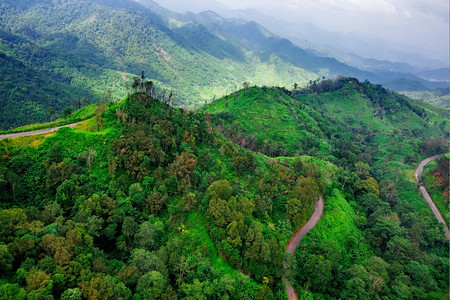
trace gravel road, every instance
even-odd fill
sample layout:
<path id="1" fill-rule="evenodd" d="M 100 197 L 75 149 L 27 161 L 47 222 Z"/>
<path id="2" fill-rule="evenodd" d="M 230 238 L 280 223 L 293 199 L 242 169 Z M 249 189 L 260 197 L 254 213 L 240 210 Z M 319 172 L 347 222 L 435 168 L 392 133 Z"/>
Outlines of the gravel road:
<path id="1" fill-rule="evenodd" d="M 75 123 L 74 123 L 57 127 L 32 131 L 16 133 L 1 135 L 0 134 L 0 139 L 14 138 L 19 137 L 35 135 L 52 132 L 56 131 L 61 128 L 64 127 L 73 127 L 81 123 L 79 122 Z"/>

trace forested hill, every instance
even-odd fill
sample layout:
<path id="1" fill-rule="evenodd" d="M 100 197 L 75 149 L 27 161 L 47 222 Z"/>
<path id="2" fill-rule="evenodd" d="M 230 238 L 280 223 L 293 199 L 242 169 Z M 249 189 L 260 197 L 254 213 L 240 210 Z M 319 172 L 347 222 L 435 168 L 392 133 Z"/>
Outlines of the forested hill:
<path id="1" fill-rule="evenodd" d="M 316 81 L 306 88 L 290 91 L 278 88 L 262 87 L 248 87 L 218 100 L 202 108 L 217 130 L 244 147 L 273 156 L 307 154 L 326 159 L 339 167 L 333 184 L 340 192 L 325 190 L 325 214 L 315 229 L 302 240 L 294 260 L 296 264 L 291 279 L 295 284 L 297 294 L 318 298 L 364 299 L 397 298 L 446 299 L 448 295 L 448 243 L 445 239 L 444 230 L 436 220 L 416 186 L 414 174 L 418 164 L 424 157 L 447 152 L 450 120 L 448 111 L 417 102 L 367 82 L 360 82 L 354 78 L 340 78 L 333 80 Z M 439 200 L 445 215 L 448 198 Z"/>
<path id="2" fill-rule="evenodd" d="M 293 283 L 298 294 L 313 298 L 342 298 L 375 299 L 383 298 L 446 299 L 448 295 L 448 240 L 415 186 L 414 169 L 421 158 L 447 150 L 448 112 L 430 106 L 426 107 L 375 85 L 352 78 L 341 78 L 316 82 L 306 88 L 289 91 L 281 88 L 247 87 L 209 105 L 201 113 L 170 107 L 168 95 L 150 89 L 135 93 L 119 103 L 96 105 L 96 116 L 72 128 L 64 128 L 53 134 L 0 140 L 0 272 L 0 298 L 123 299 L 191 298 L 246 299 L 286 299 L 282 277 Z M 320 222 L 302 241 L 295 256 L 284 254 L 287 243 L 310 216 L 320 194 L 325 199 L 325 212 Z M 272 156 L 288 153 L 290 157 L 269 157 L 260 153 L 265 151 Z M 288 144 L 289 136 L 294 137 L 295 143 Z M 256 152 L 238 146 L 233 140 Z"/>
<path id="3" fill-rule="evenodd" d="M 204 106 L 199 110 L 209 113 L 221 132 L 245 147 L 271 156 L 290 155 L 305 153 L 330 159 L 334 157 L 332 161 L 336 161 L 346 153 L 356 151 L 352 147 L 348 148 L 347 142 L 355 143 L 358 139 L 362 144 L 391 142 L 391 137 L 408 140 L 408 144 L 415 145 L 415 153 L 432 138 L 447 138 L 450 125 L 449 119 L 450 115 L 447 110 L 431 106 L 385 89 L 382 86 L 360 81 L 355 78 L 339 77 L 331 80 L 316 80 L 307 87 L 295 89 L 291 91 L 282 88 L 270 87 L 246 87 Z"/>
<path id="4" fill-rule="evenodd" d="M 185 104 L 190 104 L 223 95 L 232 90 L 237 85 L 247 80 L 260 84 L 284 85 L 291 83 L 293 77 L 300 82 L 316 78 L 317 74 L 295 66 L 274 54 L 264 58 L 252 53 L 245 52 L 239 47 L 210 33 L 203 27 L 186 27 L 185 31 L 194 30 L 189 33 L 177 32 L 168 28 L 162 20 L 150 11 L 132 1 L 11 1 L 0 2 L 0 23 L 4 32 L 0 40 L 0 50 L 4 55 L 20 61 L 27 67 L 39 72 L 44 71 L 51 77 L 60 78 L 72 86 L 90 91 L 99 98 L 109 89 L 115 97 L 122 98 L 127 93 L 127 86 L 131 86 L 132 74 L 140 74 L 142 70 L 146 71 L 146 76 L 156 82 L 160 82 L 159 87 L 176 90 L 176 99 Z M 15 103 L 17 98 L 25 97 L 24 101 L 32 101 L 32 95 L 12 95 Z M 48 106 L 61 100 L 48 97 Z M 201 43 L 190 38 L 193 34 L 202 37 Z M 22 123 L 7 120 L 8 126 L 16 126 Z M 96 98 L 85 93 L 90 101 Z M 68 107 L 71 99 L 63 99 L 67 103 Z M 39 89 L 47 90 L 47 84 Z"/>
<path id="5" fill-rule="evenodd" d="M 72 129 L 64 128 L 49 136 L 32 136 L 0 141 L 1 158 L 0 163 L 0 299 L 15 298 L 107 299 L 212 298 L 223 299 L 284 298 L 283 273 L 284 249 L 293 234 L 308 218 L 314 207 L 314 201 L 329 183 L 335 168 L 325 162 L 308 157 L 299 157 L 293 160 L 274 160 L 241 148 L 212 130 L 204 115 L 178 109 L 139 91 L 120 103 L 111 106 L 97 105 L 97 115 Z"/>
<path id="6" fill-rule="evenodd" d="M 51 107 L 59 111 L 70 105 L 72 99 L 85 98 L 94 103 L 111 92 L 114 99 L 122 99 L 130 90 L 133 77 L 143 71 L 162 89 L 172 92 L 177 105 L 195 105 L 228 94 L 245 81 L 262 86 L 290 86 L 295 83 L 304 83 L 322 76 L 344 75 L 379 81 L 403 78 L 401 74 L 386 73 L 381 77 L 350 67 L 333 59 L 320 57 L 270 33 L 258 24 L 235 19 L 225 19 L 211 12 L 194 15 L 182 15 L 163 9 L 151 1 L 114 0 L 110 1 L 76 0 L 51 1 L 43 0 L 23 1 L 8 0 L 0 2 L 0 52 L 2 56 L 23 63 L 18 69 L 29 74 L 10 79 L 12 75 L 0 78 L 2 107 L 8 107 L 11 113 L 2 116 L 1 125 L 5 129 L 29 122 L 48 120 L 50 116 L 46 111 Z M 42 77 L 43 81 L 28 92 L 21 91 L 21 87 L 32 84 Z M 18 112 L 17 118 L 12 117 L 13 112 Z M 10 70 L 3 70 L 10 75 Z M 10 88 L 12 82 L 15 88 Z"/>

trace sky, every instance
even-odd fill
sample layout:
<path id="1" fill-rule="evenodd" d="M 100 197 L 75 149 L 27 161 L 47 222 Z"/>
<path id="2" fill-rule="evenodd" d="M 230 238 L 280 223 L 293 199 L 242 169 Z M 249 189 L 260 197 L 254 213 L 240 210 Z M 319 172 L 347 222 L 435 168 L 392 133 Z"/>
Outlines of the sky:
<path id="1" fill-rule="evenodd" d="M 353 33 L 380 38 L 404 47 L 405 51 L 415 51 L 428 58 L 441 60 L 448 65 L 449 55 L 449 0 L 443 0 L 155 0 L 161 5 L 182 12 L 188 10 L 195 12 L 211 9 L 215 10 L 256 9 L 266 14 L 290 23 L 297 24 L 304 22 L 309 22 L 323 29 L 334 32 Z"/>

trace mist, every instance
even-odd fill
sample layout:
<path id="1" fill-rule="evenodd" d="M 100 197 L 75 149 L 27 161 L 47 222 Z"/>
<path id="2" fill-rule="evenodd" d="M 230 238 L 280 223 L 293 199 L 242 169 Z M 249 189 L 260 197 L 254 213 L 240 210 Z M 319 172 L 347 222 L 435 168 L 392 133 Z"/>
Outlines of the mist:
<path id="1" fill-rule="evenodd" d="M 449 67 L 449 2 L 445 0 L 368 0 L 364 1 L 348 0 L 249 0 L 245 1 L 231 0 L 156 0 L 160 5 L 179 12 L 199 12 L 207 10 L 213 10 L 226 17 L 239 17 L 249 20 L 257 21 L 275 33 L 316 49 L 348 52 L 364 57 L 408 63 L 419 67 L 430 68 Z"/>

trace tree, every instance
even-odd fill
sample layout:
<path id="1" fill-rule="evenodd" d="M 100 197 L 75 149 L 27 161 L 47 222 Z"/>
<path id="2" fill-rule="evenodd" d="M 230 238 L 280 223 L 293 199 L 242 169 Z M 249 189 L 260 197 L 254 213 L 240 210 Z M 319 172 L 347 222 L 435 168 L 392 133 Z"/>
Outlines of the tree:
<path id="1" fill-rule="evenodd" d="M 210 215 L 214 217 L 215 221 L 215 225 L 219 227 L 225 227 L 227 224 L 227 219 L 231 212 L 230 211 L 227 201 L 220 198 L 215 198 L 211 199 L 208 207 L 208 211 Z"/>
<path id="2" fill-rule="evenodd" d="M 94 299 L 103 300 L 111 299 L 114 294 L 111 286 L 107 284 L 104 277 L 100 275 L 96 275 L 98 276 L 93 277 L 88 281 L 83 281 L 79 283 L 84 298 L 90 299 Z"/>
<path id="3" fill-rule="evenodd" d="M 243 82 L 244 96 L 245 94 L 245 93 L 248 88 L 250 84 L 247 82 Z"/>
<path id="4" fill-rule="evenodd" d="M 325 292 L 329 287 L 331 281 L 333 277 L 332 270 L 332 262 L 321 255 L 313 255 L 308 255 L 304 269 L 307 272 L 309 281 L 313 290 L 320 292 Z"/>
<path id="5" fill-rule="evenodd" d="M 108 104 L 112 103 L 112 92 L 109 90 L 108 90 L 103 93 L 102 98 L 100 102 L 103 103 Z"/>
<path id="6" fill-rule="evenodd" d="M 151 250 L 155 249 L 157 245 L 157 233 L 152 223 L 148 222 L 143 222 L 140 226 L 138 231 L 135 236 L 135 244 L 140 248 Z"/>
<path id="7" fill-rule="evenodd" d="M 154 91 L 154 86 L 153 81 L 148 81 L 144 83 L 145 93 L 146 91 L 147 96 L 153 97 Z"/>
<path id="8" fill-rule="evenodd" d="M 11 270 L 12 266 L 12 263 L 14 259 L 10 252 L 9 251 L 7 246 L 5 245 L 0 245 L 0 271 L 5 272 Z"/>
<path id="9" fill-rule="evenodd" d="M 349 269 L 351 277 L 346 283 L 344 291 L 341 298 L 348 299 L 369 299 L 369 283 L 370 285 L 369 275 L 367 271 L 363 266 L 359 265 L 354 265 Z"/>
<path id="10" fill-rule="evenodd" d="M 181 155 L 177 156 L 173 162 L 168 166 L 167 171 L 169 175 L 173 175 L 180 179 L 184 178 L 186 181 L 186 183 L 189 187 L 190 183 L 190 178 L 195 168 L 196 162 L 195 158 L 193 158 L 191 154 L 187 152 L 183 152 Z"/>
<path id="11" fill-rule="evenodd" d="M 86 106 L 90 105 L 90 101 L 89 100 L 85 98 L 81 98 L 81 100 L 80 100 L 82 105 Z"/>
<path id="12" fill-rule="evenodd" d="M 137 284 L 142 274 L 136 266 L 125 266 L 125 264 L 117 274 L 121 282 L 123 282 L 126 286 L 130 288 L 134 288 Z"/>
<path id="13" fill-rule="evenodd" d="M 31 272 L 26 278 L 27 286 L 28 291 L 43 290 L 49 287 L 51 288 L 52 281 L 49 275 L 42 271 Z"/>
<path id="14" fill-rule="evenodd" d="M 124 218 L 122 225 L 122 233 L 125 237 L 130 238 L 136 233 L 137 229 L 137 225 L 133 217 L 128 216 Z"/>
<path id="15" fill-rule="evenodd" d="M 53 107 L 49 107 L 47 110 L 47 112 L 50 116 L 50 121 L 53 121 L 54 116 L 56 112 L 54 108 Z"/>
<path id="16" fill-rule="evenodd" d="M 82 293 L 80 289 L 79 288 L 76 288 L 72 289 L 68 289 L 62 293 L 60 300 L 82 300 Z"/>
<path id="17" fill-rule="evenodd" d="M 17 284 L 14 284 L 4 283 L 0 285 L 0 299 L 12 299 L 23 300 L 27 299 L 27 295 L 26 291 Z"/>
<path id="18" fill-rule="evenodd" d="M 97 125 L 97 130 L 99 133 L 100 128 L 104 123 L 104 114 L 106 110 L 106 109 L 105 105 L 101 104 L 99 104 L 96 109 L 96 114 L 94 118 L 95 118 Z"/>
<path id="19" fill-rule="evenodd" d="M 81 100 L 79 99 L 73 99 L 72 98 L 71 103 L 75 109 L 79 110 L 81 107 Z"/>
<path id="20" fill-rule="evenodd" d="M 231 184 L 226 180 L 220 180 L 213 182 L 208 189 L 209 193 L 211 197 L 217 197 L 222 199 L 227 200 L 231 197 L 233 190 Z"/>
<path id="21" fill-rule="evenodd" d="M 61 114 L 62 118 L 66 118 L 72 114 L 73 110 L 71 107 L 67 107 L 64 109 L 63 110 Z"/>

